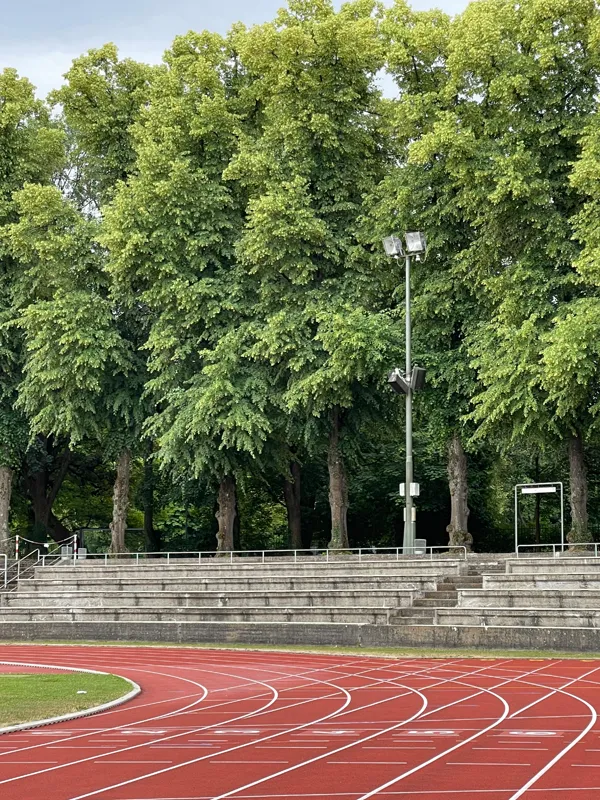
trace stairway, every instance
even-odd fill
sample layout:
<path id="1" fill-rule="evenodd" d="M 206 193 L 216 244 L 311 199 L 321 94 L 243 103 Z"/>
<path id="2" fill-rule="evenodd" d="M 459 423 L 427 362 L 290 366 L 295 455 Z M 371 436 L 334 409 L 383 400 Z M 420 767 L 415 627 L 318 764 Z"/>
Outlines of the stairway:
<path id="1" fill-rule="evenodd" d="M 435 625 L 435 613 L 437 608 L 452 608 L 458 605 L 458 589 L 483 588 L 483 578 L 480 573 L 469 570 L 469 575 L 462 577 L 447 577 L 437 582 L 435 590 L 423 592 L 413 603 L 411 607 L 398 609 L 397 613 L 390 620 L 390 624 L 403 625 Z"/>

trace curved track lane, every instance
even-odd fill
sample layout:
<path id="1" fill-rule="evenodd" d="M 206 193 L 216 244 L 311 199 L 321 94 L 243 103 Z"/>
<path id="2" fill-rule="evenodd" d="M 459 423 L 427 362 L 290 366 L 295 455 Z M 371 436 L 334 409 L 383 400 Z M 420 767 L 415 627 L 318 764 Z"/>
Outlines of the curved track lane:
<path id="1" fill-rule="evenodd" d="M 242 800 L 366 800 L 370 798 L 412 798 L 416 800 L 528 800 L 597 800 L 600 796 L 600 662 L 563 660 L 389 659 L 328 655 L 154 648 L 0 645 L 0 660 L 41 664 L 111 671 L 131 679 L 142 687 L 142 694 L 128 704 L 91 717 L 0 737 L 0 797 L 4 800 L 222 800 L 233 797 Z"/>

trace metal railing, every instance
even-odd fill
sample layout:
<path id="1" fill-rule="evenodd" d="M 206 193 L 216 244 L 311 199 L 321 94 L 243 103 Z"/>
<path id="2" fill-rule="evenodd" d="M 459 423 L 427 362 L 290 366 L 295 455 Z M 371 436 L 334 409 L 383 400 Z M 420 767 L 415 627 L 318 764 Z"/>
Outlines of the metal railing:
<path id="1" fill-rule="evenodd" d="M 39 550 L 35 550 L 17 561 L 15 565 L 16 569 L 16 574 L 11 578 L 6 581 L 4 588 L 6 591 L 12 583 L 18 583 L 21 578 L 23 578 L 37 566 L 41 562 L 42 558 Z M 34 558 L 36 560 L 26 564 L 25 563 Z"/>
<path id="2" fill-rule="evenodd" d="M 434 561 L 436 557 L 453 557 L 459 560 L 467 561 L 467 551 L 465 546 L 452 546 L 422 547 L 414 546 L 408 553 L 406 548 L 399 547 L 389 548 L 377 548 L 371 547 L 359 548 L 276 550 L 216 551 L 185 551 L 110 553 L 88 553 L 78 561 L 102 561 L 105 565 L 119 561 L 128 561 L 137 565 L 148 560 L 166 560 L 167 565 L 180 560 L 203 562 L 212 559 L 225 563 L 249 560 L 260 563 L 270 563 L 331 562 L 342 561 L 357 562 L 376 561 L 385 558 L 397 560 L 414 559 Z M 51 554 L 41 557 L 42 566 L 47 566 L 49 558 L 57 558 Z M 77 554 L 74 553 L 72 561 L 77 561 Z M 63 564 L 72 559 L 62 559 Z"/>
<path id="3" fill-rule="evenodd" d="M 559 543 L 553 544 L 521 544 L 517 546 L 517 557 L 527 556 L 537 556 L 541 557 L 551 552 L 553 557 L 557 558 L 562 554 L 576 555 L 591 557 L 599 557 L 600 553 L 600 544 L 591 542 L 589 543 L 567 543 L 563 544 Z M 528 548 L 537 551 L 532 553 L 525 552 Z"/>

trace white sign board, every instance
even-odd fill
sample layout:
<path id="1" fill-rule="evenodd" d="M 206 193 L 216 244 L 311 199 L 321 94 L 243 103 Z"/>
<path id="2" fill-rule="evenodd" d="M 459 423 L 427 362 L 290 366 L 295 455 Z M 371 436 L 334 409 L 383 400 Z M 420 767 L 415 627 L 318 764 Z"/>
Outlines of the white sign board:
<path id="1" fill-rule="evenodd" d="M 518 530 L 518 490 L 520 489 L 522 495 L 543 494 L 555 494 L 560 490 L 560 523 L 561 547 L 564 551 L 565 540 L 564 535 L 564 507 L 563 486 L 563 482 L 547 482 L 545 483 L 523 484 L 516 485 L 514 491 L 515 491 L 514 510 L 515 519 L 514 523 L 515 527 L 515 552 L 518 556 L 519 551 Z"/>

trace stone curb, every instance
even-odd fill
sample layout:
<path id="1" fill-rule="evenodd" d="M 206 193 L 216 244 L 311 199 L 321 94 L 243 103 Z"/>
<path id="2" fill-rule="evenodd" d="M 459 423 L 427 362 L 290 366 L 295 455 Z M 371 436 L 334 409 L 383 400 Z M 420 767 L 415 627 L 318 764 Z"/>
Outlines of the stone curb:
<path id="1" fill-rule="evenodd" d="M 37 728 L 60 722 L 69 721 L 97 714 L 121 705 L 138 696 L 142 691 L 140 686 L 130 679 L 116 674 L 116 676 L 129 683 L 132 687 L 131 691 L 121 697 L 98 706 L 81 711 L 41 720 L 24 723 L 6 727 L 0 727 L 0 735 Z M 103 675 L 115 674 L 90 669 L 66 667 L 61 665 L 55 665 L 26 662 L 0 661 L 0 665 L 6 665 L 22 667 L 32 667 L 46 669 L 57 669 L 70 672 Z"/>

